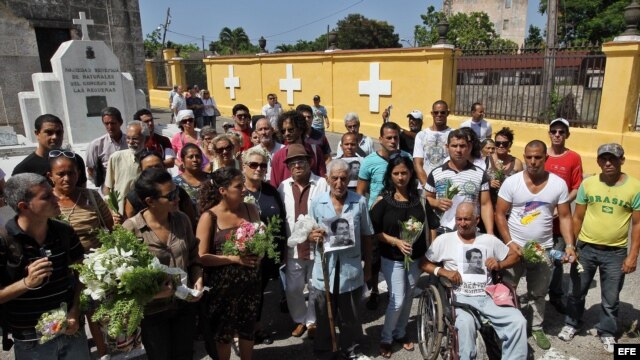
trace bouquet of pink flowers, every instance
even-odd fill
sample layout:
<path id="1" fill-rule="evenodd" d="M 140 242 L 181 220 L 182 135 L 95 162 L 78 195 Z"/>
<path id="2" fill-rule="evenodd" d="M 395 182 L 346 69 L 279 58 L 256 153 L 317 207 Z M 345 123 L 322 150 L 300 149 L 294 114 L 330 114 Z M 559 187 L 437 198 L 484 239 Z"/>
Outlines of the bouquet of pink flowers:
<path id="1" fill-rule="evenodd" d="M 422 232 L 424 224 L 416 219 L 415 217 L 410 217 L 408 221 L 400 222 L 400 239 L 405 242 L 411 245 L 416 241 L 418 237 Z M 405 269 L 408 269 L 411 262 L 413 262 L 410 255 L 404 254 L 404 265 Z"/>
<path id="2" fill-rule="evenodd" d="M 67 326 L 67 304 L 63 302 L 59 308 L 42 314 L 35 327 L 36 331 L 40 334 L 39 344 L 43 344 L 51 340 L 64 333 Z"/>
<path id="3" fill-rule="evenodd" d="M 223 255 L 255 255 L 259 257 L 267 257 L 279 262 L 279 255 L 277 251 L 277 243 L 275 239 L 277 233 L 279 233 L 279 227 L 282 220 L 278 216 L 274 216 L 269 220 L 267 225 L 261 222 L 254 223 L 243 221 L 239 227 L 228 235 L 223 247 Z"/>

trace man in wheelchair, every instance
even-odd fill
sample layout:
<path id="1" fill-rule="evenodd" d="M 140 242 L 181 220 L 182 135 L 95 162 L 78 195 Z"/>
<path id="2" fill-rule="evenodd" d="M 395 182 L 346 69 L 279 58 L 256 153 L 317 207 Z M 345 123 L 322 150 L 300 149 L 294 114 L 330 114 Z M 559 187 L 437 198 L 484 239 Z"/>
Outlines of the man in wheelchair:
<path id="1" fill-rule="evenodd" d="M 527 344 L 526 321 L 521 312 L 512 304 L 508 305 L 504 299 L 493 299 L 485 290 L 492 282 L 491 272 L 506 269 L 516 264 L 519 260 L 519 256 L 493 235 L 479 234 L 476 227 L 479 220 L 476 205 L 465 201 L 457 207 L 455 218 L 457 231 L 443 234 L 434 240 L 421 263 L 422 270 L 437 277 L 445 278 L 452 283 L 455 303 L 469 305 L 490 322 L 502 344 L 502 359 L 527 359 Z M 457 307 L 454 315 L 458 338 L 460 359 L 474 359 L 476 355 L 476 335 L 480 325 L 476 318 L 469 312 Z M 480 252 L 484 263 L 485 272 L 478 271 L 475 264 L 469 262 L 476 262 Z"/>

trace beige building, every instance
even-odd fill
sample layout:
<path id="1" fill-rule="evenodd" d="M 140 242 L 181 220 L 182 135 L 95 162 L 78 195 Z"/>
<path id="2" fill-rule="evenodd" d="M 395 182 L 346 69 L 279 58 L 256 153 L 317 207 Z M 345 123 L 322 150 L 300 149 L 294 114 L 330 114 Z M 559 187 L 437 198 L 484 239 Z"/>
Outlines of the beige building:
<path id="1" fill-rule="evenodd" d="M 528 0 L 445 0 L 444 3 L 450 3 L 452 13 L 465 12 L 463 13 L 477 12 L 481 11 L 487 13 L 494 25 L 495 30 L 501 37 L 515 42 L 520 45 L 523 44 L 526 36 L 527 10 L 528 4 Z"/>

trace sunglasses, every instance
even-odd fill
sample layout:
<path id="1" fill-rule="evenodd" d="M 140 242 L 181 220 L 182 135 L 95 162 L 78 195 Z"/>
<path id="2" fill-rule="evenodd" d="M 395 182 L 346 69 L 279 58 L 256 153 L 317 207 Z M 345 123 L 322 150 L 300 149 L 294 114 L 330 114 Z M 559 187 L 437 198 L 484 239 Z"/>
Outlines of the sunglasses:
<path id="1" fill-rule="evenodd" d="M 223 148 L 215 148 L 215 152 L 219 154 L 223 154 L 225 152 L 231 152 L 233 150 L 234 146 L 233 145 L 229 145 Z"/>
<path id="2" fill-rule="evenodd" d="M 168 200 L 169 201 L 173 201 L 177 199 L 179 195 L 179 191 L 177 187 L 172 191 L 170 192 L 165 195 L 159 195 L 158 198 L 164 198 Z"/>
<path id="3" fill-rule="evenodd" d="M 447 115 L 448 113 L 448 111 L 432 111 L 432 114 L 435 115 Z"/>
<path id="4" fill-rule="evenodd" d="M 245 164 L 251 169 L 255 170 L 259 168 L 263 170 L 265 170 L 268 168 L 268 164 L 267 163 L 249 162 Z"/>
<path id="5" fill-rule="evenodd" d="M 51 150 L 49 153 L 49 158 L 56 158 L 62 155 L 63 156 L 67 158 L 74 159 L 75 159 L 76 155 L 75 153 L 71 151 L 57 150 Z"/>
<path id="6" fill-rule="evenodd" d="M 187 119 L 182 119 L 181 122 L 181 124 L 192 123 L 194 122 L 194 119 L 192 118 L 185 118 Z"/>
<path id="7" fill-rule="evenodd" d="M 297 130 L 294 128 L 283 128 L 282 131 L 283 134 L 289 133 L 293 133 L 292 134 Z"/>
<path id="8" fill-rule="evenodd" d="M 403 154 L 405 153 L 399 152 L 397 152 L 390 155 L 389 159 L 390 161 L 394 160 L 399 157 L 406 158 L 410 158 L 410 156 Z"/>
<path id="9" fill-rule="evenodd" d="M 495 141 L 495 146 L 498 147 L 505 147 L 505 148 L 510 146 L 511 142 L 509 141 Z"/>
<path id="10" fill-rule="evenodd" d="M 239 119 L 247 119 L 249 118 L 249 114 L 236 114 L 235 116 Z"/>
<path id="11" fill-rule="evenodd" d="M 566 131 L 564 130 L 549 130 L 550 134 L 557 135 L 555 134 L 560 135 L 565 135 L 566 133 Z"/>

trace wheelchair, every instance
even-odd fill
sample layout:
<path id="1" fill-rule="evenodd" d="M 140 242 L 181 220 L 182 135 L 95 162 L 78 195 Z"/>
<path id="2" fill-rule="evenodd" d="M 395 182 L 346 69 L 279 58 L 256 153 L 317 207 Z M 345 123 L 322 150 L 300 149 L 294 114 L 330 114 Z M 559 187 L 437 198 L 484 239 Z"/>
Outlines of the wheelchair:
<path id="1" fill-rule="evenodd" d="M 417 322 L 418 346 L 424 360 L 434 360 L 440 357 L 446 360 L 459 360 L 457 331 L 455 327 L 456 318 L 455 309 L 467 311 L 481 324 L 476 339 L 477 359 L 492 360 L 498 360 L 502 357 L 501 342 L 488 320 L 484 319 L 476 309 L 469 305 L 456 302 L 452 285 L 447 279 L 431 277 L 429 283 L 424 290 L 419 300 Z M 501 277 L 493 273 L 494 283 L 501 282 Z M 505 283 L 511 290 L 514 295 L 516 293 L 510 284 Z M 514 296 L 518 308 L 517 297 Z"/>

